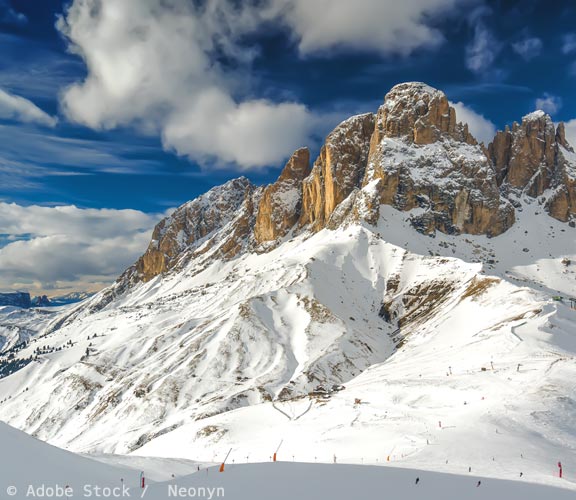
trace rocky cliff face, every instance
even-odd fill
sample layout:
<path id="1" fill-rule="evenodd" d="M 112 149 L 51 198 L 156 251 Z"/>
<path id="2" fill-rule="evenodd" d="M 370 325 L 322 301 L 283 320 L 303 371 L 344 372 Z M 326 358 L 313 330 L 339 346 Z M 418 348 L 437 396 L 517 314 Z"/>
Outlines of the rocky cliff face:
<path id="1" fill-rule="evenodd" d="M 319 230 L 326 226 L 335 208 L 349 196 L 355 188 L 360 186 L 364 175 L 369 151 L 370 139 L 374 129 L 374 115 L 370 113 L 352 117 L 342 123 L 328 136 L 310 175 L 303 183 L 303 206 L 300 222 L 301 226 L 309 225 L 314 230 Z"/>
<path id="2" fill-rule="evenodd" d="M 547 210 L 552 217 L 562 221 L 567 221 L 576 214 L 576 198 L 575 183 L 576 157 L 572 148 L 566 140 L 564 125 L 560 124 L 556 129 L 550 117 L 540 110 L 523 117 L 521 124 L 515 122 L 512 126 L 498 132 L 494 140 L 488 147 L 488 154 L 495 167 L 499 183 L 507 194 L 519 196 L 523 193 L 533 198 L 544 197 Z"/>
<path id="3" fill-rule="evenodd" d="M 414 227 L 423 232 L 432 233 L 437 230 L 450 234 L 468 233 L 495 236 L 507 230 L 514 222 L 514 210 L 506 200 L 501 199 L 495 173 L 482 148 L 470 134 L 466 125 L 457 123 L 454 109 L 450 107 L 444 94 L 424 84 L 412 83 L 398 85 L 389 92 L 377 115 L 376 125 L 371 141 L 367 171 L 362 185 L 372 185 L 377 192 L 381 204 L 391 205 L 400 210 L 421 209 L 413 218 Z"/>
<path id="4" fill-rule="evenodd" d="M 265 188 L 259 205 L 254 232 L 255 238 L 258 243 L 276 240 L 277 238 L 285 236 L 298 220 L 301 212 L 302 202 L 302 182 L 310 173 L 310 152 L 306 147 L 296 151 L 289 160 L 276 182 Z"/>
<path id="5" fill-rule="evenodd" d="M 157 226 L 148 250 L 119 282 L 146 281 L 194 259 L 208 261 L 213 258 L 231 259 L 243 251 L 265 251 L 286 234 L 333 228 L 350 220 L 374 223 L 379 219 L 381 205 L 389 205 L 401 211 L 410 211 L 413 228 L 423 233 L 471 234 L 500 235 L 515 223 L 515 211 L 512 202 L 518 206 L 521 193 L 541 198 L 551 216 L 568 222 L 576 213 L 576 155 L 567 142 L 563 125 L 555 128 L 549 117 L 541 112 L 531 113 L 519 124 L 498 133 L 487 149 L 477 143 L 465 124 L 459 123 L 456 114 L 443 93 L 422 83 L 414 82 L 397 85 L 388 93 L 377 114 L 369 113 L 351 117 L 330 132 L 311 170 L 309 151 L 305 148 L 297 150 L 287 163 L 277 181 L 265 188 L 257 188 L 244 178 L 233 180 L 184 205 Z"/>
<path id="6" fill-rule="evenodd" d="M 32 306 L 30 294 L 25 292 L 12 292 L 10 293 L 0 293 L 0 306 L 10 306 L 22 308 L 29 308 Z"/>
<path id="7" fill-rule="evenodd" d="M 469 132 L 467 125 L 458 123 L 455 110 L 451 107 L 445 94 L 423 83 L 417 82 L 398 84 L 386 95 L 384 104 L 379 108 L 373 137 L 372 150 L 384 138 L 399 138 L 416 145 L 425 145 L 434 143 L 449 137 L 456 141 L 472 145 L 478 145 L 476 141 Z"/>
<path id="8" fill-rule="evenodd" d="M 169 217 L 162 220 L 155 228 L 148 249 L 135 265 L 134 270 L 139 280 L 148 281 L 158 275 L 175 267 L 185 254 L 192 252 L 202 254 L 216 247 L 222 257 L 233 257 L 242 245 L 242 240 L 250 234 L 252 229 L 251 218 L 254 213 L 253 195 L 255 188 L 248 179 L 242 177 L 228 182 L 209 191 L 198 198 L 180 207 Z M 226 226 L 228 231 L 219 233 Z"/>

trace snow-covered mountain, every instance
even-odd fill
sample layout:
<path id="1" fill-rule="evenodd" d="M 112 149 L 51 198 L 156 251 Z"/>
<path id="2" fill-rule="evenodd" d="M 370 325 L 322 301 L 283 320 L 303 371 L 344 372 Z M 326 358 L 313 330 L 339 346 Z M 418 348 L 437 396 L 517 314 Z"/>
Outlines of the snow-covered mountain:
<path id="1" fill-rule="evenodd" d="M 16 355 L 34 361 L 0 381 L 0 419 L 47 441 L 73 450 L 174 456 L 212 461 L 233 446 L 236 459 L 266 460 L 282 437 L 285 456 L 310 461 L 386 462 L 390 460 L 429 469 L 457 472 L 474 465 L 483 475 L 509 477 L 523 471 L 535 482 L 551 482 L 557 460 L 576 469 L 576 390 L 571 382 L 576 374 L 576 312 L 570 309 L 569 297 L 576 297 L 575 154 L 549 116 L 537 112 L 500 134 L 489 147 L 480 146 L 456 117 L 444 94 L 421 83 L 394 86 L 377 114 L 360 115 L 344 121 L 330 135 L 312 167 L 307 149 L 297 150 L 274 185 L 259 188 L 244 178 L 233 180 L 184 205 L 157 226 L 147 251 L 114 285 L 56 317 Z"/>

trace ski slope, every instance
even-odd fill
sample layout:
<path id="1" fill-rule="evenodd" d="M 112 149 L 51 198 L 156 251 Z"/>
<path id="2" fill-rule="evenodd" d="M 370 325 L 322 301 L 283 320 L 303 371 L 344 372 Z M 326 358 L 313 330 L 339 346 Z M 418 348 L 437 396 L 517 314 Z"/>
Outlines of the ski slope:
<path id="1" fill-rule="evenodd" d="M 186 476 L 196 471 L 198 463 L 180 460 L 166 460 L 150 458 L 144 459 L 125 457 L 100 457 L 96 460 L 54 447 L 0 422 L 0 440 L 3 450 L 0 454 L 0 498 L 67 497 L 63 494 L 50 493 L 48 488 L 55 492 L 57 487 L 64 491 L 68 486 L 74 493 L 68 498 L 84 498 L 96 495 L 96 488 L 119 488 L 123 486 L 139 494 L 140 476 L 142 470 L 150 481 L 164 481 Z"/>
<path id="2" fill-rule="evenodd" d="M 370 500 L 379 500 L 383 498 L 400 498 L 408 500 L 484 500 L 507 499 L 538 500 L 545 499 L 556 500 L 573 498 L 575 492 L 552 486 L 535 485 L 525 481 L 509 481 L 485 478 L 471 474 L 465 475 L 447 474 L 389 467 L 350 465 L 286 463 L 269 463 L 231 466 L 222 475 L 214 472 L 196 474 L 170 483 L 152 485 L 145 497 L 157 500 L 166 499 L 171 492 L 182 492 L 188 498 L 205 492 L 204 498 L 208 498 L 210 493 L 217 499 L 220 487 L 224 498 L 235 500 L 292 500 L 296 499 L 309 500 L 325 499 L 336 500 L 348 500 L 359 498 Z"/>
<path id="3" fill-rule="evenodd" d="M 120 458 L 124 466 L 101 463 L 51 446 L 36 440 L 4 424 L 0 424 L 0 439 L 8 453 L 0 454 L 0 495 L 18 500 L 28 498 L 148 498 L 154 500 L 163 500 L 169 498 L 226 498 L 234 500 L 303 499 L 329 498 L 333 500 L 349 500 L 361 494 L 362 498 L 373 499 L 391 496 L 409 499 L 447 500 L 463 498 L 474 499 L 519 498 L 530 500 L 573 498 L 574 492 L 556 487 L 562 482 L 548 486 L 531 484 L 529 480 L 505 481 L 486 478 L 473 474 L 446 474 L 391 467 L 378 467 L 334 464 L 328 465 L 279 462 L 242 465 L 229 464 L 223 473 L 218 472 L 218 468 L 202 468 L 198 473 L 196 465 L 175 461 L 139 460 L 128 457 Z M 141 488 L 141 472 L 145 478 L 145 489 Z M 176 474 L 170 472 L 180 467 Z M 107 461 L 114 461 L 110 456 Z"/>

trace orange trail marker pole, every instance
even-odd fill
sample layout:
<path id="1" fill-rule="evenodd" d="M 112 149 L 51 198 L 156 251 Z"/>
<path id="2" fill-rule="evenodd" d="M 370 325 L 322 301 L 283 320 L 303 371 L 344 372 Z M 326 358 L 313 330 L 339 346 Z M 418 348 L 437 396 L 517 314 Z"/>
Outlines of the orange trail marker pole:
<path id="1" fill-rule="evenodd" d="M 283 440 L 281 440 L 280 443 L 277 448 L 273 455 L 273 462 L 276 462 L 277 460 L 277 454 L 283 442 Z"/>
<path id="2" fill-rule="evenodd" d="M 232 450 L 232 448 L 231 448 L 225 458 L 220 467 L 219 472 L 224 472 L 225 468 L 225 463 L 229 456 Z"/>

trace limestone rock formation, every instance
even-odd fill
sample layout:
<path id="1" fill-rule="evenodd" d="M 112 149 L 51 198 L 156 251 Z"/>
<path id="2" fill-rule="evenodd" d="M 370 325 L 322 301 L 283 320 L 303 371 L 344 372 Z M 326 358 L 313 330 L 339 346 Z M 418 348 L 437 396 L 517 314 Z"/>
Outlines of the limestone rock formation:
<path id="1" fill-rule="evenodd" d="M 277 181 L 265 188 L 259 204 L 254 233 L 256 241 L 260 243 L 275 240 L 286 235 L 299 219 L 302 205 L 302 182 L 310 173 L 310 151 L 306 148 L 301 148 L 294 153 L 286 165 Z"/>
<path id="2" fill-rule="evenodd" d="M 372 137 L 364 186 L 372 186 L 379 194 L 380 203 L 406 211 L 418 208 L 420 212 L 413 217 L 413 224 L 419 230 L 426 233 L 432 233 L 437 230 L 450 234 L 459 233 L 484 234 L 495 236 L 507 230 L 514 222 L 513 206 L 501 198 L 494 170 L 485 155 L 484 150 L 470 134 L 466 125 L 457 123 L 454 109 L 449 106 L 446 96 L 441 92 L 421 83 L 408 83 L 395 86 L 386 96 L 385 101 L 378 111 L 374 133 Z"/>
<path id="3" fill-rule="evenodd" d="M 251 195 L 254 187 L 247 178 L 241 177 L 214 188 L 198 198 L 181 206 L 171 216 L 164 219 L 155 227 L 148 249 L 135 265 L 135 270 L 142 281 L 148 281 L 154 277 L 174 267 L 185 251 L 194 249 L 207 251 L 201 248 L 217 231 L 233 221 L 237 222 L 221 242 L 223 254 L 232 254 L 237 246 L 236 238 L 244 236 L 250 231 L 247 227 L 249 215 L 253 210 Z"/>
<path id="4" fill-rule="evenodd" d="M 351 117 L 339 125 L 327 138 L 319 157 L 316 161 L 309 177 L 303 181 L 303 203 L 300 226 L 310 225 L 313 230 L 318 230 L 325 227 L 336 207 L 350 195 L 354 189 L 361 185 L 365 170 L 370 145 L 370 141 L 374 128 L 374 117 L 372 113 Z"/>
<path id="5" fill-rule="evenodd" d="M 576 214 L 576 194 L 575 187 L 576 155 L 566 139 L 564 124 L 559 124 L 556 129 L 550 117 L 542 111 L 536 111 L 524 117 L 520 124 L 516 123 L 502 131 L 498 132 L 494 140 L 488 147 L 488 154 L 496 169 L 499 183 L 508 196 L 519 196 L 523 193 L 534 198 L 545 196 L 548 213 L 558 220 L 567 221 Z"/>
<path id="6" fill-rule="evenodd" d="M 310 170 L 310 152 L 305 148 L 297 150 L 287 163 L 277 181 L 267 187 L 255 187 L 245 178 L 235 179 L 184 205 L 157 226 L 148 250 L 120 279 L 114 293 L 121 293 L 131 282 L 148 281 L 158 275 L 193 262 L 198 270 L 215 259 L 230 259 L 245 251 L 268 251 L 276 241 L 290 233 L 333 229 L 349 222 L 363 221 L 372 225 L 378 221 L 383 203 L 408 213 L 415 229 L 428 235 L 439 231 L 449 234 L 479 234 L 497 236 L 512 226 L 515 220 L 514 204 L 521 206 L 520 195 L 536 196 L 554 218 L 569 222 L 576 213 L 576 155 L 566 140 L 564 125 L 555 127 L 549 117 L 541 112 L 533 113 L 498 134 L 487 148 L 477 142 L 466 125 L 458 122 L 456 113 L 442 92 L 418 82 L 396 85 L 387 95 L 377 114 L 370 113 L 354 116 L 341 123 L 327 137 L 318 157 Z"/>
<path id="7" fill-rule="evenodd" d="M 431 144 L 440 140 L 444 137 L 450 137 L 457 141 L 473 145 L 478 143 L 469 132 L 467 125 L 458 123 L 455 110 L 450 106 L 447 98 L 444 93 L 420 82 L 411 82 L 397 85 L 386 95 L 384 104 L 379 109 L 376 122 L 376 127 L 373 142 L 378 144 L 384 137 L 393 138 L 401 138 L 410 143 L 421 145 Z"/>

